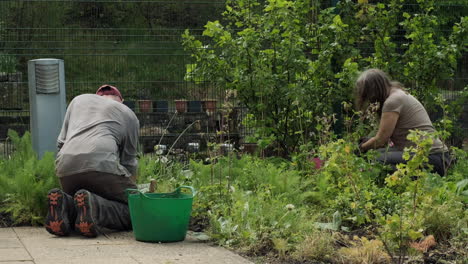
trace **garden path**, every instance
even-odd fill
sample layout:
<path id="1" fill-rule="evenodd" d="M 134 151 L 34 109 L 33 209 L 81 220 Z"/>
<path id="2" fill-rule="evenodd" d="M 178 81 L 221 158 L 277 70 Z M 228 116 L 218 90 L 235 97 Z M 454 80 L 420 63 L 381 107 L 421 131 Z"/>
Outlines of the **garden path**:
<path id="1" fill-rule="evenodd" d="M 46 232 L 44 228 L 36 227 L 15 227 L 11 228 L 0 228 L 0 264 L 15 264 L 19 263 L 28 264 L 74 263 L 99 264 L 144 264 L 148 263 L 173 264 L 223 263 L 228 264 L 247 264 L 251 262 L 236 254 L 224 248 L 216 247 L 198 240 L 192 235 L 187 235 L 186 241 L 174 243 L 149 243 L 139 242 L 134 239 L 132 232 L 108 232 L 94 239 L 90 239 L 75 235 L 67 237 L 56 237 Z"/>

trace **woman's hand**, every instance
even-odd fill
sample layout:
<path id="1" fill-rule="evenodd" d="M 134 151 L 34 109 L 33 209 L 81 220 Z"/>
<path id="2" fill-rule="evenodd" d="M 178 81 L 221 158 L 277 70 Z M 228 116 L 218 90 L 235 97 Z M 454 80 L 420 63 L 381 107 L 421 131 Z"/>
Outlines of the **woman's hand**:
<path id="1" fill-rule="evenodd" d="M 370 149 L 374 149 L 379 148 L 385 146 L 389 140 L 394 131 L 397 122 L 399 117 L 399 113 L 395 112 L 383 112 L 381 118 L 378 131 L 376 135 L 364 143 L 359 146 L 362 153 Z"/>
<path id="2" fill-rule="evenodd" d="M 362 149 L 362 145 L 371 139 L 368 137 L 363 137 L 359 139 L 358 147 L 359 151 L 359 152 L 363 152 Z"/>

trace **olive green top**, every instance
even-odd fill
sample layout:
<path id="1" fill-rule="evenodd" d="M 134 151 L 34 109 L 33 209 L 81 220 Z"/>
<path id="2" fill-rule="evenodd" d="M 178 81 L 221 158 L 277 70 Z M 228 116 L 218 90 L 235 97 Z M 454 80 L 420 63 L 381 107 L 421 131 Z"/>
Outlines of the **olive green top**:
<path id="1" fill-rule="evenodd" d="M 409 133 L 409 130 L 416 130 L 425 131 L 431 133 L 435 133 L 436 131 L 431 121 L 427 112 L 421 103 L 416 98 L 402 90 L 398 89 L 387 98 L 383 105 L 382 112 L 396 112 L 400 114 L 396 124 L 393 134 L 391 135 L 391 139 L 397 149 L 402 150 L 406 147 L 414 144 L 406 138 Z M 447 151 L 447 148 L 439 138 L 435 139 L 430 153 L 437 153 Z"/>
<path id="2" fill-rule="evenodd" d="M 56 173 L 60 177 L 91 171 L 104 172 L 128 177 L 136 175 L 137 167 L 137 154 L 139 122 L 133 111 L 123 104 L 108 98 L 92 94 L 84 94 L 74 98 L 68 107 L 63 124 L 61 132 L 57 141 L 58 151 L 56 161 Z"/>

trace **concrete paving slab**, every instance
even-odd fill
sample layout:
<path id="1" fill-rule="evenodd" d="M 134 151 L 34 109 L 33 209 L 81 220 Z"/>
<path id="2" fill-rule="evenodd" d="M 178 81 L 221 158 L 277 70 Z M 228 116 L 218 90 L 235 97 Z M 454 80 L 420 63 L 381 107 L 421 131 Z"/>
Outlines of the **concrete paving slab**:
<path id="1" fill-rule="evenodd" d="M 34 262 L 30 261 L 15 261 L 11 262 L 9 261 L 3 262 L 4 261 L 0 262 L 2 264 L 35 264 Z"/>
<path id="2" fill-rule="evenodd" d="M 58 237 L 47 232 L 44 228 L 32 227 L 15 227 L 14 229 L 18 236 L 27 248 L 43 247 L 41 246 L 46 245 L 50 247 L 77 246 L 84 245 L 82 246 L 99 245 L 112 244 L 112 241 L 105 236 L 100 236 L 96 238 L 92 239 L 87 238 L 79 235 L 77 233 L 73 233 L 66 237 Z"/>
<path id="3" fill-rule="evenodd" d="M 140 256 L 134 256 L 138 263 L 145 264 L 164 263 L 171 264 L 204 264 L 211 263 L 216 264 L 220 263 L 227 264 L 246 264 L 253 263 L 231 252 L 222 250 L 222 252 L 212 252 L 208 254 L 187 255 L 173 256 L 154 256 L 150 257 Z"/>
<path id="4" fill-rule="evenodd" d="M 52 259 L 35 259 L 35 264 L 49 264 L 53 263 L 68 264 L 81 264 L 85 263 L 94 264 L 142 264 L 140 263 L 139 263 L 135 260 L 129 257 L 119 258 L 94 258 L 80 257 L 82 258 L 62 259 L 64 258 Z"/>
<path id="5" fill-rule="evenodd" d="M 45 228 L 35 227 L 28 226 L 24 226 L 22 227 L 14 227 L 10 229 L 13 229 L 17 236 L 21 238 L 25 237 L 38 236 L 43 236 L 45 231 L 46 234 L 48 234 Z"/>
<path id="6" fill-rule="evenodd" d="M 149 244 L 143 243 L 140 245 L 128 245 L 124 248 L 133 256 L 156 257 L 174 257 L 174 256 L 186 258 L 186 257 L 193 258 L 213 258 L 210 256 L 230 255 L 231 253 L 230 251 L 216 247 L 213 247 L 209 245 L 200 243 L 197 244 L 193 243 L 182 243 L 160 244 Z"/>
<path id="7" fill-rule="evenodd" d="M 23 244 L 21 242 L 18 238 L 0 238 L 0 248 L 23 248 Z"/>
<path id="8" fill-rule="evenodd" d="M 113 243 L 118 244 L 123 244 L 121 243 L 128 244 L 140 245 L 144 244 L 148 245 L 157 244 L 163 244 L 168 245 L 180 243 L 181 242 L 173 243 L 157 243 L 137 241 L 134 236 L 133 232 L 106 232 L 105 235 L 109 240 L 113 241 Z M 199 242 L 198 240 L 193 237 L 194 236 L 187 235 L 183 243 Z"/>
<path id="9" fill-rule="evenodd" d="M 49 233 L 42 227 L 37 227 L 25 226 L 23 227 L 14 227 L 12 228 L 19 238 L 32 238 L 37 237 L 41 238 L 48 237 L 57 237 Z"/>
<path id="10" fill-rule="evenodd" d="M 228 250 L 211 246 L 210 244 L 198 242 L 189 236 L 184 242 L 170 243 L 154 243 L 138 242 L 135 244 L 127 245 L 128 251 L 132 257 L 136 259 L 140 263 L 188 263 L 186 264 L 195 263 L 228 263 L 236 264 L 251 263 L 240 256 L 233 253 Z"/>
<path id="11" fill-rule="evenodd" d="M 31 261 L 33 260 L 26 250 L 23 248 L 3 248 L 5 249 L 0 249 L 0 263 L 2 263 L 8 261 L 12 262 L 13 261 Z"/>
<path id="12" fill-rule="evenodd" d="M 0 228 L 0 238 L 16 238 L 17 236 L 13 229 L 14 228 Z"/>
<path id="13" fill-rule="evenodd" d="M 28 248 L 43 247 L 46 245 L 49 247 L 70 247 L 85 246 L 89 246 L 96 245 L 94 246 L 105 245 L 113 245 L 114 243 L 110 240 L 106 238 L 102 239 L 102 238 L 91 239 L 80 236 L 58 237 L 51 235 L 46 235 L 42 237 L 35 236 L 28 238 L 21 238 L 22 243 Z"/>
<path id="14" fill-rule="evenodd" d="M 48 247 L 48 245 L 42 246 L 35 245 L 31 247 L 27 246 L 28 251 L 34 259 L 67 259 L 80 258 L 84 256 L 92 258 L 100 258 L 105 257 L 112 258 L 129 257 L 129 249 L 124 245 L 91 245 L 87 246 L 83 245 L 75 246 L 62 246 Z"/>
<path id="15" fill-rule="evenodd" d="M 141 242 L 137 241 L 134 237 L 133 232 L 116 232 L 108 231 L 103 235 L 115 244 L 124 244 L 129 245 L 133 244 L 133 245 L 137 244 L 141 244 Z"/>
<path id="16" fill-rule="evenodd" d="M 4 235 L 0 239 L 0 264 L 7 262 L 26 261 L 37 264 L 60 263 L 80 264 L 84 263 L 97 264 L 149 264 L 159 263 L 163 264 L 182 263 L 193 263 L 216 264 L 220 263 L 233 264 L 246 264 L 251 262 L 230 251 L 198 240 L 193 236 L 189 235 L 184 242 L 168 243 L 151 243 L 136 241 L 132 232 L 108 232 L 94 239 L 87 238 L 74 234 L 68 237 L 57 237 L 50 234 L 42 227 L 16 227 L 0 229 L 0 234 Z"/>

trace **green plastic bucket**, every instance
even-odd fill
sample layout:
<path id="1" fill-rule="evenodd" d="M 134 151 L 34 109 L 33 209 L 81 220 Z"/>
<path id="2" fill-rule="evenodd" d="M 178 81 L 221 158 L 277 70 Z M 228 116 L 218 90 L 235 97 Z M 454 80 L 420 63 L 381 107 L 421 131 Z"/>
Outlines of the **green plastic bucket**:
<path id="1" fill-rule="evenodd" d="M 193 187 L 189 186 L 181 186 L 171 193 L 143 193 L 135 189 L 127 189 L 128 202 L 134 235 L 136 240 L 148 242 L 170 242 L 183 241 L 185 238 L 191 214 L 193 198 L 196 193 Z M 188 189 L 192 192 L 189 194 L 181 192 L 182 189 Z"/>

